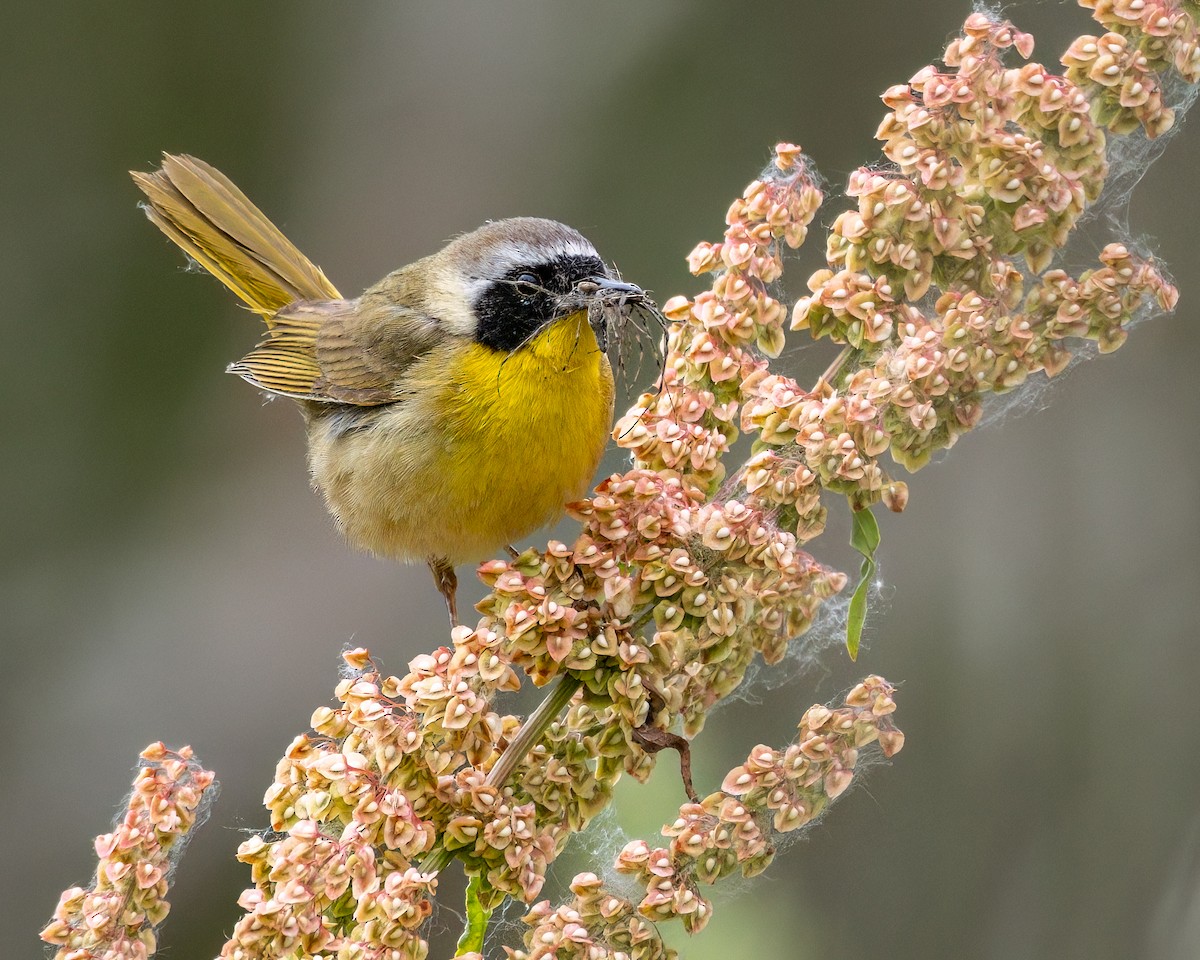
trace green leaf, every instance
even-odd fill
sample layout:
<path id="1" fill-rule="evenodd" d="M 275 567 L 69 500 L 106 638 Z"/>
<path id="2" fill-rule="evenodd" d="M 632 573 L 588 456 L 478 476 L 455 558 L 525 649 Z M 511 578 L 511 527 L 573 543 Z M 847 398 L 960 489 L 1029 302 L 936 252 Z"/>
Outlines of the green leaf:
<path id="1" fill-rule="evenodd" d="M 484 907 L 480 899 L 480 892 L 485 881 L 477 875 L 470 878 L 466 891 L 465 904 L 467 921 L 463 933 L 457 943 L 456 957 L 472 952 L 482 953 L 485 936 L 492 910 Z"/>
<path id="2" fill-rule="evenodd" d="M 852 513 L 853 525 L 850 543 L 853 548 L 864 557 L 860 570 L 860 579 L 851 597 L 847 622 L 846 645 L 851 660 L 856 660 L 866 616 L 868 592 L 876 571 L 875 552 L 880 543 L 880 531 L 870 508 L 865 508 Z"/>

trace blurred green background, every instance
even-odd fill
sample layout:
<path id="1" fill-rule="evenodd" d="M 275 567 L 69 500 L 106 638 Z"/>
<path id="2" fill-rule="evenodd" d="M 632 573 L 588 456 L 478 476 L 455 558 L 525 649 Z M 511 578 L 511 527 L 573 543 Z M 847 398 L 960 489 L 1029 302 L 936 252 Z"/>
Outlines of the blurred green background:
<path id="1" fill-rule="evenodd" d="M 216 282 L 183 273 L 181 257 L 140 214 L 126 170 L 152 168 L 161 150 L 194 152 L 226 171 L 348 293 L 488 218 L 531 213 L 576 225 L 628 276 L 664 297 L 698 290 L 682 260 L 697 240 L 719 238 L 726 206 L 783 138 L 801 142 L 836 189 L 858 163 L 875 160 L 880 92 L 933 59 L 970 9 L 966 0 L 826 2 L 364 3 L 277 2 L 10 4 L 0 45 L 0 288 L 3 292 L 0 634 L 3 656 L 0 914 L 12 957 L 38 955 L 34 937 L 63 887 L 90 876 L 92 836 L 106 830 L 138 750 L 150 740 L 192 744 L 224 784 L 217 807 L 180 869 L 162 945 L 173 960 L 213 957 L 236 916 L 235 898 L 249 874 L 231 855 L 244 833 L 266 823 L 260 802 L 279 753 L 331 693 L 343 644 L 368 644 L 392 671 L 444 640 L 443 609 L 425 570 L 379 563 L 345 548 L 305 478 L 299 417 L 221 372 L 256 340 L 257 325 Z M 1048 395 L 1048 409 L 985 428 L 914 479 L 908 513 L 882 519 L 887 600 L 874 611 L 858 665 L 830 648 L 817 666 L 716 715 L 694 749 L 703 790 L 758 742 L 782 742 L 808 702 L 832 699 L 867 671 L 901 682 L 898 719 L 909 745 L 759 879 L 721 896 L 709 930 L 683 947 L 689 959 L 765 954 L 793 957 L 1179 958 L 1200 956 L 1200 807 L 1197 458 L 1200 266 L 1195 129 L 1186 125 L 1136 193 L 1130 218 L 1171 266 L 1183 294 L 1178 313 L 1137 329 L 1119 353 L 1079 367 Z M 602 853 L 581 851 L 559 877 L 612 856 L 620 834 L 656 828 L 682 798 L 670 758 L 649 789 L 624 789 Z M 1091 22 L 1071 4 L 1046 1 L 1011 8 L 1047 63 Z M 810 380 L 830 356 L 820 347 L 787 352 L 784 368 Z M 784 278 L 794 297 L 822 253 L 819 235 Z M 813 546 L 819 557 L 847 565 L 844 521 Z M 458 919 L 443 911 L 432 956 L 449 955 Z"/>

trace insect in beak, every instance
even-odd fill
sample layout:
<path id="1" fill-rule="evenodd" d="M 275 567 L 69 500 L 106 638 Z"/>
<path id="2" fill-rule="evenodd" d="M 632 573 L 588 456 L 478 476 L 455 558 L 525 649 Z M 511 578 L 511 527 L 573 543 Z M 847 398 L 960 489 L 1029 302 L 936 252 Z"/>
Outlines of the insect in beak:
<path id="1" fill-rule="evenodd" d="M 638 286 L 603 276 L 594 276 L 577 282 L 572 291 L 574 302 L 588 310 L 588 318 L 601 350 L 606 350 L 608 345 L 608 326 L 611 319 L 625 318 L 633 305 L 647 302 L 648 298 L 644 291 Z"/>

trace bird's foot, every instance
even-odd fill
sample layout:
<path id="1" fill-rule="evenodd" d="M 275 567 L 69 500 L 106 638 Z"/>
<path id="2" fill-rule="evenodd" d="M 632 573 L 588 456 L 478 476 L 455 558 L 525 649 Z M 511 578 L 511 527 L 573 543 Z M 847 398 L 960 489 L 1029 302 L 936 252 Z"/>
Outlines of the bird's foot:
<path id="1" fill-rule="evenodd" d="M 429 558 L 427 562 L 431 571 L 436 586 L 446 602 L 451 628 L 459 626 L 456 601 L 457 579 L 453 564 L 444 558 Z"/>

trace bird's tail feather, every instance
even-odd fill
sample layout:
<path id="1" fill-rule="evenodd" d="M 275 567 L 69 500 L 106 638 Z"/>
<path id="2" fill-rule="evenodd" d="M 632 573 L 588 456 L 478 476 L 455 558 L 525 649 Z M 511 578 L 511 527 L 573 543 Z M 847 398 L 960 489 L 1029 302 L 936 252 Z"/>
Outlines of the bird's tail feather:
<path id="1" fill-rule="evenodd" d="M 335 287 L 229 179 L 207 163 L 190 156 L 165 154 L 160 170 L 130 173 L 148 200 L 143 206 L 148 217 L 191 258 L 212 273 L 268 322 L 277 311 L 296 300 L 327 300 L 341 298 Z"/>

